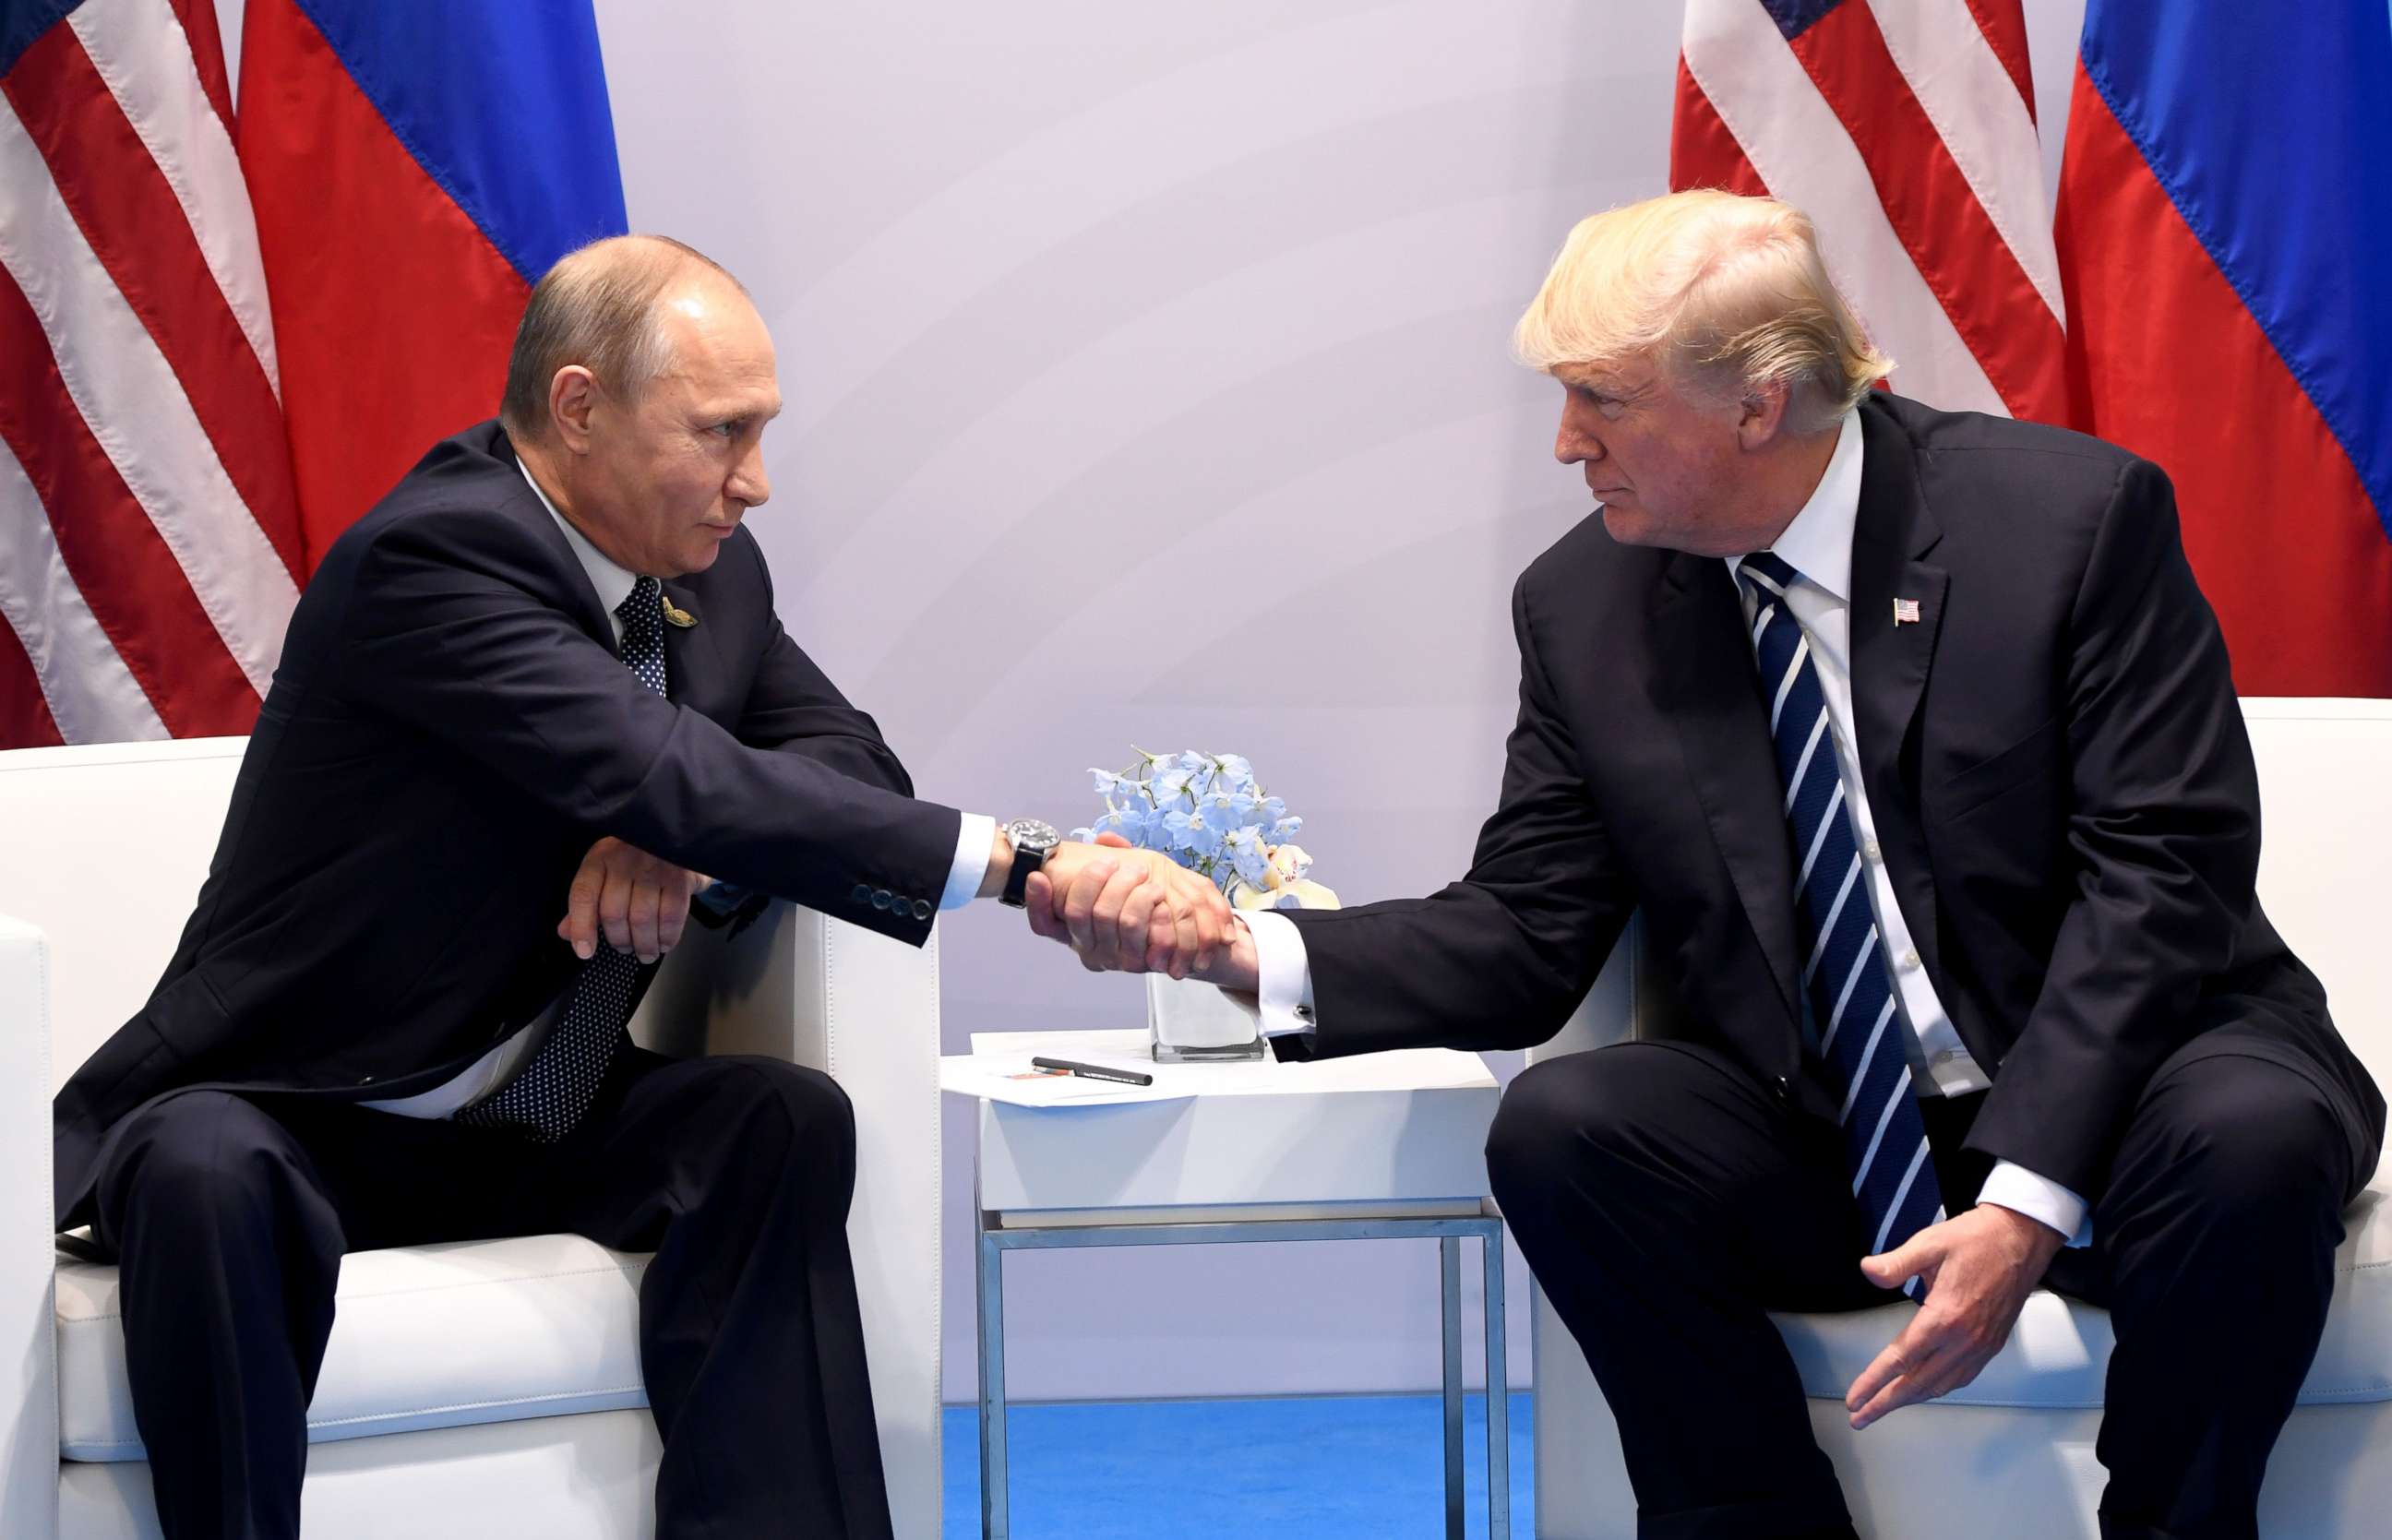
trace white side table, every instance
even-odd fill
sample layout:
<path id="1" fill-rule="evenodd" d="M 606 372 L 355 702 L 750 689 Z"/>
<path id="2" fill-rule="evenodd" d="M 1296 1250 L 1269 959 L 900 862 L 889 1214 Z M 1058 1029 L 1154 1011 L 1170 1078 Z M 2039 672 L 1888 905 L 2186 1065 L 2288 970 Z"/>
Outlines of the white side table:
<path id="1" fill-rule="evenodd" d="M 1440 1245 L 1447 1534 L 1463 1535 L 1462 1362 L 1460 1276 L 1462 1237 L 1478 1237 L 1485 1278 L 1489 1540 L 1508 1540 L 1509 1490 L 1502 1222 L 1488 1198 L 1483 1147 L 1501 1092 L 1477 1055 L 1441 1050 L 1393 1052 L 1317 1063 L 1176 1066 L 1150 1064 L 1145 1030 L 974 1034 L 972 1060 L 1022 1068 L 1037 1054 L 1151 1071 L 1160 1090 L 1190 1090 L 1183 1099 L 1042 1109 L 981 1099 L 977 1149 L 978 1272 L 982 1528 L 983 1540 L 1009 1540 L 1002 1262 L 1013 1249 L 1288 1240 L 1437 1237 Z"/>

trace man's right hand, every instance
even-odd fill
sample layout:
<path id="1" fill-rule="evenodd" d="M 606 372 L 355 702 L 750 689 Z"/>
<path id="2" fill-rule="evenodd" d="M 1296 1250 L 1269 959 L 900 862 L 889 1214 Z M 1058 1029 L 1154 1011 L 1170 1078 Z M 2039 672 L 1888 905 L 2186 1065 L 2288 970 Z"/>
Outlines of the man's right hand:
<path id="1" fill-rule="evenodd" d="M 601 937 L 617 951 L 635 956 L 643 964 L 655 962 L 678 944 L 687 922 L 691 897 L 711 880 L 607 835 L 592 845 L 569 886 L 566 916 L 558 922 L 557 932 L 584 962 L 591 958 Z"/>
<path id="2" fill-rule="evenodd" d="M 1024 897 L 1033 931 L 1068 945 L 1090 971 L 1163 972 L 1177 979 L 1216 969 L 1229 943 L 1243 937 L 1227 900 L 1213 883 L 1157 852 L 1135 849 L 1117 835 L 1105 834 L 1093 845 L 1065 841 L 1027 881 Z"/>

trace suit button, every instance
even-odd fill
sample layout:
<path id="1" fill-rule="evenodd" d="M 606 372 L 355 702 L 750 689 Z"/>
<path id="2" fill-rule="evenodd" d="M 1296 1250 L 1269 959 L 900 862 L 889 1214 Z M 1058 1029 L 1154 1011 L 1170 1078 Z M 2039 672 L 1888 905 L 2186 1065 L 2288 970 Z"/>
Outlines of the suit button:
<path id="1" fill-rule="evenodd" d="M 870 903 L 873 891 L 868 884 L 857 884 L 852 891 L 852 900 L 860 905 Z"/>
<path id="2" fill-rule="evenodd" d="M 370 1086 L 376 1079 L 373 1075 L 369 1074 L 360 1078 L 358 1083 L 359 1087 Z"/>
<path id="3" fill-rule="evenodd" d="M 878 889 L 873 893 L 871 901 L 875 910 L 887 911 L 894 900 L 891 893 L 885 889 Z"/>
<path id="4" fill-rule="evenodd" d="M 918 921 L 928 921 L 933 912 L 933 907 L 928 900 L 916 899 L 911 905 L 911 912 L 914 918 Z"/>
<path id="5" fill-rule="evenodd" d="M 1776 1101 L 1782 1106 L 1790 1106 L 1793 1099 L 1788 1080 L 1783 1076 L 1775 1080 L 1772 1086 L 1772 1093 Z"/>

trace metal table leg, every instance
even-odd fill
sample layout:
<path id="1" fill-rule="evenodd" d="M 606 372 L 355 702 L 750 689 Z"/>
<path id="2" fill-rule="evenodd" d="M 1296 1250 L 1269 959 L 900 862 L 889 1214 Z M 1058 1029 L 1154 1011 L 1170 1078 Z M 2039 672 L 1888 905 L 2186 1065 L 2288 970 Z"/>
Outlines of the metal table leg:
<path id="1" fill-rule="evenodd" d="M 1004 1365 L 1003 1250 L 982 1219 L 976 1261 L 978 1319 L 982 1533 L 984 1540 L 1009 1540 L 1009 1525 L 1005 1374 Z"/>
<path id="2" fill-rule="evenodd" d="M 1485 1331 L 1489 1540 L 1508 1540 L 1510 1521 L 1508 1459 L 1508 1384 L 1502 1228 L 1500 1223 L 1491 1224 L 1482 1240 L 1484 1272 Z"/>
<path id="3" fill-rule="evenodd" d="M 1461 1238 L 1457 1236 L 1439 1236 L 1443 1362 L 1442 1366 L 1446 1534 L 1449 1540 L 1463 1540 L 1465 1496 L 1463 1419 L 1464 1392 L 1462 1341 L 1461 1264 Z"/>
<path id="4" fill-rule="evenodd" d="M 1008 1229 L 992 1222 L 998 1217 L 982 1210 L 977 1254 L 982 1540 L 1009 1540 L 1002 1258 L 1010 1249 L 1307 1240 L 1436 1237 L 1440 1243 L 1447 1533 L 1450 1540 L 1463 1540 L 1465 1506 L 1460 1263 L 1462 1236 L 1476 1236 L 1482 1243 L 1486 1277 L 1486 1345 L 1488 1391 L 1489 1540 L 1509 1540 L 1509 1482 L 1502 1222 L 1495 1217 L 1440 1216 L 1099 1224 Z"/>

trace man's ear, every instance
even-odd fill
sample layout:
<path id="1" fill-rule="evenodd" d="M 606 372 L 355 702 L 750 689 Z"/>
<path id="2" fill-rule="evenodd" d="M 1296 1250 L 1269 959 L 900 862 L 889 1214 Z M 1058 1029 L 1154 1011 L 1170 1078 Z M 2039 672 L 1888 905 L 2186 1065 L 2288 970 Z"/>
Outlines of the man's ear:
<path id="1" fill-rule="evenodd" d="M 552 378 L 548 401 L 552 421 L 559 442 L 568 453 L 587 454 L 592 435 L 594 414 L 598 405 L 598 393 L 592 374 L 581 365 L 567 365 L 558 369 Z"/>
<path id="2" fill-rule="evenodd" d="M 1740 447 L 1748 452 L 1766 447 L 1785 433 L 1790 389 L 1784 382 L 1771 382 L 1753 386 L 1742 396 L 1736 428 Z"/>

